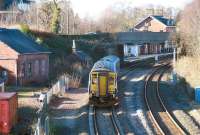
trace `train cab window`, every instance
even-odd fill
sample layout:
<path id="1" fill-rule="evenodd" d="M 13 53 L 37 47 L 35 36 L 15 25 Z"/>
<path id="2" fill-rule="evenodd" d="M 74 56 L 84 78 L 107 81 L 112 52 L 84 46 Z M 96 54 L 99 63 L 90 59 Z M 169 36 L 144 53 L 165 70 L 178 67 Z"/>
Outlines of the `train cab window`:
<path id="1" fill-rule="evenodd" d="M 97 84 L 98 80 L 97 78 L 97 74 L 92 74 L 92 79 L 91 77 L 92 83 L 93 84 Z"/>
<path id="2" fill-rule="evenodd" d="M 97 78 L 92 78 L 92 84 L 97 84 Z"/>

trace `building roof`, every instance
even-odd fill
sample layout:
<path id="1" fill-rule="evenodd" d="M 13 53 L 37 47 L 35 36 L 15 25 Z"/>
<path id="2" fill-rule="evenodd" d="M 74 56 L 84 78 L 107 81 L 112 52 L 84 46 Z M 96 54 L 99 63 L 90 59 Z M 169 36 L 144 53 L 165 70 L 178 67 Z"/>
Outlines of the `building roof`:
<path id="1" fill-rule="evenodd" d="M 171 33 L 167 32 L 119 32 L 121 33 L 117 33 L 117 38 L 118 42 L 122 43 L 125 44 L 123 43 L 130 44 L 136 44 L 140 45 L 138 44 L 153 43 L 151 44 L 155 43 L 158 44 L 163 43 L 167 40 L 168 40 Z"/>
<path id="2" fill-rule="evenodd" d="M 175 26 L 175 22 L 174 19 L 169 19 L 162 16 L 151 16 L 154 18 L 158 20 L 167 26 Z"/>
<path id="3" fill-rule="evenodd" d="M 10 92 L 12 93 L 0 93 L 0 100 L 7 100 L 11 98 L 17 94 L 14 92 Z"/>
<path id="4" fill-rule="evenodd" d="M 174 19 L 170 19 L 163 16 L 160 16 L 153 15 L 149 16 L 145 18 L 141 21 L 135 25 L 135 28 L 140 27 L 140 25 L 150 18 L 153 19 L 155 19 L 161 23 L 169 27 L 174 26 L 175 26 L 175 20 Z"/>
<path id="5" fill-rule="evenodd" d="M 14 29 L 8 29 L 0 28 L 0 42 L 2 42 L 7 45 L 11 48 L 15 50 L 17 52 L 21 54 L 27 54 L 44 53 L 50 53 L 50 51 L 44 47 L 35 42 L 35 41 L 18 30 Z"/>

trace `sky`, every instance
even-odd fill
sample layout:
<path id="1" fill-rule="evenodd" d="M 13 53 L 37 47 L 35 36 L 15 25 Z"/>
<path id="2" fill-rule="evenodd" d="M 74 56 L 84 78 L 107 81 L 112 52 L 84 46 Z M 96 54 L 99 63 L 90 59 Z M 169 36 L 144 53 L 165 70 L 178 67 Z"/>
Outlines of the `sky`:
<path id="1" fill-rule="evenodd" d="M 160 5 L 168 7 L 184 8 L 185 5 L 192 1 L 193 0 L 71 0 L 72 6 L 73 7 L 75 12 L 79 14 L 80 17 L 84 17 L 89 15 L 89 16 L 97 18 L 99 15 L 100 17 L 101 12 L 108 7 L 113 5 L 114 3 L 121 2 L 129 3 L 132 7 L 137 6 L 153 5 L 155 6 Z"/>
<path id="2" fill-rule="evenodd" d="M 133 7 L 143 6 L 152 5 L 157 6 L 159 5 L 167 7 L 173 7 L 182 9 L 187 4 L 191 2 L 193 0 L 70 0 L 73 8 L 76 14 L 77 12 L 81 18 L 88 16 L 96 18 L 98 18 L 103 11 L 108 7 L 120 2 L 130 5 Z M 43 0 L 36 0 L 37 2 L 41 1 L 45 1 Z M 45 0 L 48 1 L 52 1 L 50 0 Z"/>

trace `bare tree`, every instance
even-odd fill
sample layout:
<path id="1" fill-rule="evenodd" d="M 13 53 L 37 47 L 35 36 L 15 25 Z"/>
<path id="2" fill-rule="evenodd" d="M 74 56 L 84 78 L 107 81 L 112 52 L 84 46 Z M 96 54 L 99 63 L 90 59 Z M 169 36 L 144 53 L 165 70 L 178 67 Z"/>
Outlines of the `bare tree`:
<path id="1" fill-rule="evenodd" d="M 87 15 L 85 18 L 81 18 L 76 14 L 75 14 L 71 4 L 70 0 L 54 0 L 48 1 L 43 0 L 42 2 L 37 4 L 35 3 L 30 4 L 28 9 L 23 12 L 19 15 L 14 18 L 11 13 L 11 15 L 3 15 L 5 16 L 0 15 L 1 22 L 7 24 L 17 24 L 22 23 L 29 24 L 30 28 L 48 32 L 52 31 L 52 26 L 56 26 L 58 33 L 67 34 L 83 34 L 83 33 L 99 31 L 104 32 L 113 32 L 128 31 L 133 28 L 133 26 L 147 16 L 152 15 L 164 15 L 170 17 L 175 14 L 175 9 L 171 8 L 165 8 L 161 6 L 155 7 L 152 5 L 147 6 L 146 8 L 142 7 L 131 7 L 129 3 L 119 2 L 109 7 L 102 12 L 101 16 L 97 20 Z M 16 4 L 16 6 L 9 9 L 18 8 Z"/>
<path id="2" fill-rule="evenodd" d="M 187 55 L 198 56 L 200 56 L 200 20 L 200 1 L 198 0 L 194 0 L 191 4 L 187 6 L 181 14 L 180 21 L 178 24 L 178 28 L 180 36 L 180 47 L 184 50 Z"/>

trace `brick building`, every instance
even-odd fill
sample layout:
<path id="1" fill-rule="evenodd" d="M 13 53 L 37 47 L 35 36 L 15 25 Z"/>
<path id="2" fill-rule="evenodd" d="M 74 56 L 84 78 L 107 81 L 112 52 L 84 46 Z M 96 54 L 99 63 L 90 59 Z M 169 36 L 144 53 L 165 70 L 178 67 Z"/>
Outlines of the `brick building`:
<path id="1" fill-rule="evenodd" d="M 0 66 L 8 71 L 8 82 L 9 84 L 22 85 L 30 83 L 40 83 L 44 82 L 48 80 L 49 68 L 49 56 L 50 52 L 45 48 L 38 44 L 34 41 L 19 31 L 14 29 L 0 29 Z"/>
<path id="2" fill-rule="evenodd" d="M 166 18 L 162 16 L 149 16 L 147 17 L 134 26 L 133 30 L 136 31 L 154 32 L 175 32 L 176 27 L 175 26 L 175 21 L 172 19 Z"/>

